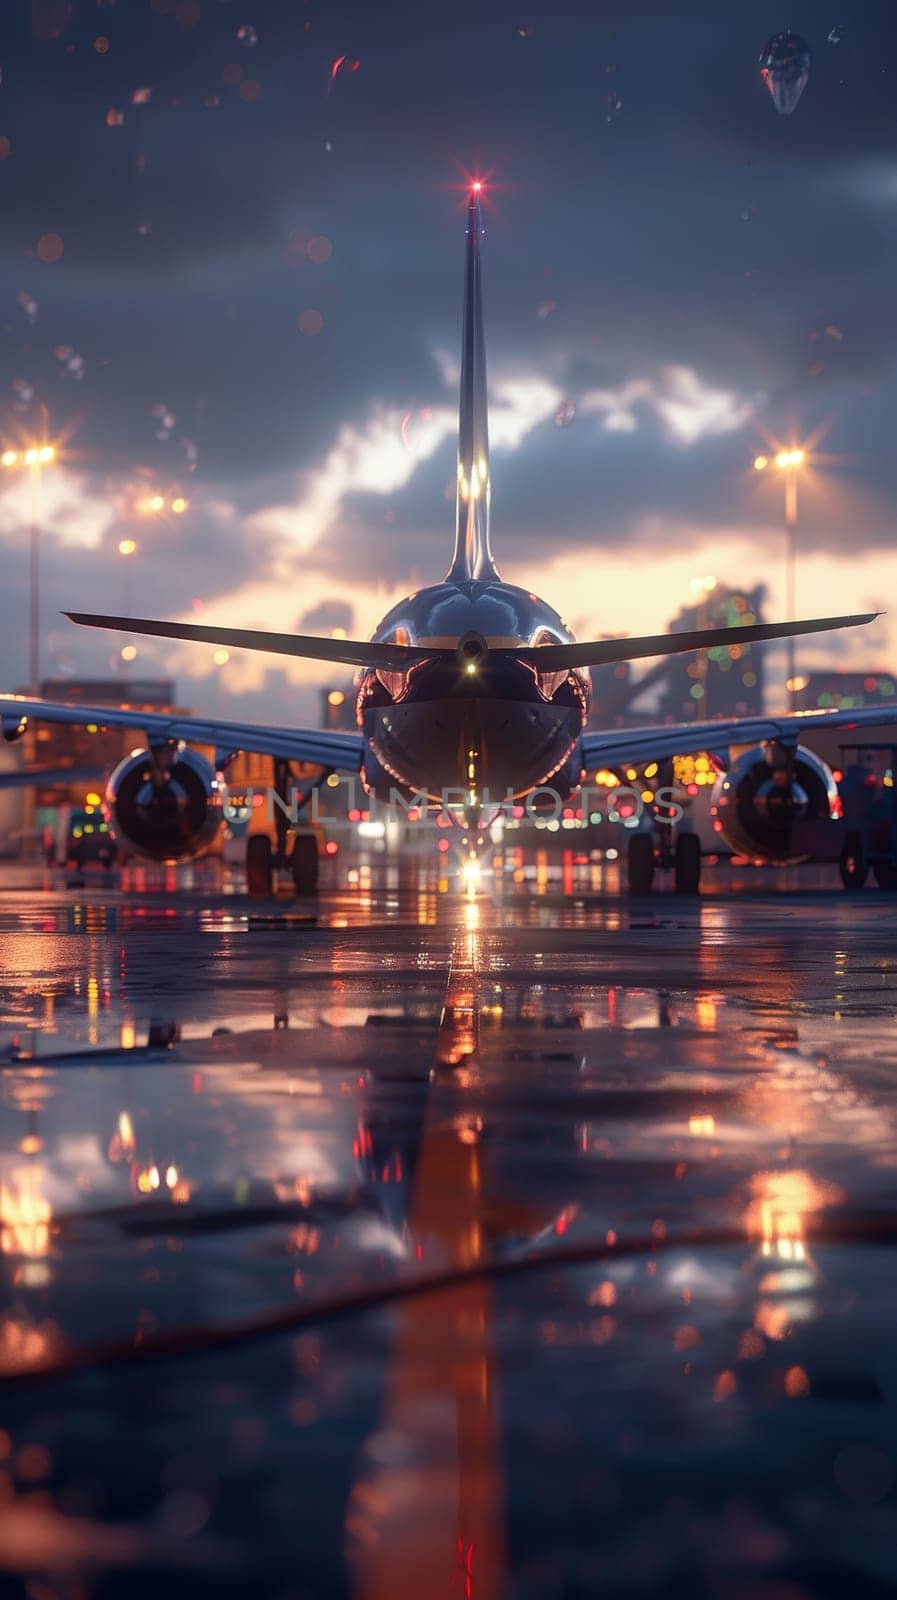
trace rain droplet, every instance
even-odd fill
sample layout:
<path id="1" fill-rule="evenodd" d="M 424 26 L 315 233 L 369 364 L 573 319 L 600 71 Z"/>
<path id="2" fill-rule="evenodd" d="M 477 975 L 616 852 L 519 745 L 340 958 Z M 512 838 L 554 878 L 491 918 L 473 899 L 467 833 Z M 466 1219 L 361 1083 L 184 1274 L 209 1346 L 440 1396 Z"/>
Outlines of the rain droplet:
<path id="1" fill-rule="evenodd" d="M 563 403 L 555 415 L 555 423 L 558 428 L 566 428 L 573 420 L 576 413 L 576 407 L 572 400 L 567 399 Z"/>
<path id="2" fill-rule="evenodd" d="M 105 118 L 106 125 L 109 127 L 115 127 L 123 125 L 124 121 L 124 114 L 120 109 L 114 108 L 110 108 L 107 112 Z"/>
<path id="3" fill-rule="evenodd" d="M 18 297 L 18 302 L 27 318 L 29 324 L 34 325 L 37 319 L 39 309 L 39 305 L 36 299 L 27 291 L 19 291 Z"/>
<path id="4" fill-rule="evenodd" d="M 244 24 L 237 28 L 236 35 L 238 41 L 248 48 L 254 47 L 258 41 L 258 35 L 255 27 L 250 24 Z"/>
<path id="5" fill-rule="evenodd" d="M 151 414 L 156 421 L 156 428 L 155 437 L 162 442 L 168 441 L 176 425 L 176 416 L 164 403 L 160 402 L 154 404 L 151 409 Z"/>
<path id="6" fill-rule="evenodd" d="M 141 105 L 146 104 L 150 101 L 153 91 L 151 86 L 143 86 L 132 91 L 131 100 L 133 105 Z"/>
<path id="7" fill-rule="evenodd" d="M 797 106 L 808 79 L 811 56 L 809 46 L 799 35 L 791 33 L 781 33 L 770 38 L 761 50 L 759 60 L 761 78 L 766 84 L 778 112 L 783 115 L 791 114 Z"/>
<path id="8" fill-rule="evenodd" d="M 743 222 L 748 222 L 752 220 L 754 213 L 749 209 L 741 210 L 740 217 Z"/>
<path id="9" fill-rule="evenodd" d="M 606 114 L 606 121 L 610 124 L 623 109 L 623 101 L 620 95 L 615 91 L 611 91 L 605 96 Z"/>
<path id="10" fill-rule="evenodd" d="M 331 86 L 335 81 L 342 70 L 354 73 L 360 69 L 360 59 L 350 59 L 345 53 L 333 59 L 330 69 L 330 78 Z"/>
<path id="11" fill-rule="evenodd" d="M 841 25 L 836 25 L 828 32 L 827 41 L 833 45 L 837 45 L 841 43 L 843 31 Z"/>
<path id="12" fill-rule="evenodd" d="M 61 360 L 63 365 L 61 377 L 69 377 L 76 381 L 82 381 L 85 371 L 85 363 L 83 357 L 69 347 L 57 347 L 56 352 L 57 358 Z"/>
<path id="13" fill-rule="evenodd" d="M 17 402 L 22 405 L 29 405 L 32 401 L 34 397 L 34 388 L 30 381 L 24 378 L 17 378 L 12 381 L 11 387 Z"/>
<path id="14" fill-rule="evenodd" d="M 557 308 L 557 302 L 553 300 L 546 300 L 541 302 L 537 309 L 537 315 L 542 321 L 548 318 Z"/>

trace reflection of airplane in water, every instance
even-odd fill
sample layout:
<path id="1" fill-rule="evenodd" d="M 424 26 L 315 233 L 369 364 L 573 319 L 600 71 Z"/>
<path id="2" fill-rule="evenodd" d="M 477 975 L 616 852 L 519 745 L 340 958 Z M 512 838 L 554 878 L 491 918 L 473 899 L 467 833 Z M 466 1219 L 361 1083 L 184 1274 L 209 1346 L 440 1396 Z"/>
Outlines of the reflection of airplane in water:
<path id="1" fill-rule="evenodd" d="M 808 716 L 763 717 L 606 733 L 587 731 L 590 666 L 820 632 L 871 620 L 870 615 L 708 629 L 649 637 L 576 642 L 558 614 L 535 594 L 501 580 L 492 554 L 485 348 L 481 305 L 480 184 L 474 183 L 468 205 L 455 546 L 446 579 L 398 602 L 367 642 L 71 612 L 78 623 L 359 667 L 356 734 L 262 726 L 202 718 L 147 714 L 141 718 L 148 748 L 123 762 L 108 782 L 106 802 L 117 837 L 153 859 L 192 858 L 208 846 L 221 824 L 221 797 L 217 773 L 238 750 L 315 763 L 324 771 L 360 774 L 368 792 L 380 799 L 425 795 L 436 804 L 450 791 L 473 823 L 487 804 L 528 797 L 546 785 L 563 801 L 596 769 L 643 762 L 709 747 L 727 767 L 729 745 L 751 745 L 751 756 L 736 767 L 740 825 L 777 834 L 827 795 L 827 779 L 817 760 L 798 747 L 798 735 L 812 722 Z M 134 714 L 8 697 L 1 718 L 6 739 L 21 737 L 29 719 L 120 726 Z M 693 835 L 682 833 L 676 847 L 679 888 L 696 888 L 700 864 Z M 819 714 L 825 726 L 870 721 L 861 712 Z M 634 835 L 636 879 L 645 875 L 645 834 Z M 215 768 L 187 745 L 208 744 L 217 750 Z M 260 839 L 249 849 L 265 853 Z"/>
<path id="2" fill-rule="evenodd" d="M 3 1248 L 56 1316 L 57 1274 L 78 1269 L 102 1233 L 103 1337 L 128 1367 L 160 1350 L 184 1358 L 224 1346 L 255 1303 L 254 1339 L 326 1327 L 334 1306 L 350 1307 L 352 1362 L 363 1370 L 365 1402 L 326 1437 L 350 1461 L 342 1484 L 344 1550 L 359 1600 L 456 1593 L 497 1599 L 521 1582 L 528 1543 L 521 1506 L 538 1505 L 562 1573 L 580 1547 L 600 1563 L 622 1538 L 644 1549 L 644 1493 L 668 1497 L 670 1451 L 677 1451 L 677 1487 L 695 1506 L 711 1460 L 728 1497 L 739 1482 L 745 1429 L 756 1430 L 755 1408 L 733 1409 L 721 1429 L 713 1410 L 759 1390 L 771 1456 L 816 1419 L 794 1416 L 795 1399 L 882 1402 L 873 1360 L 841 1339 L 820 1372 L 802 1328 L 830 1312 L 856 1274 L 825 1242 L 863 1246 L 868 1219 L 860 1210 L 839 1224 L 847 1197 L 819 1168 L 831 1118 L 856 1130 L 858 1113 L 879 1116 L 780 1023 L 719 1031 L 686 998 L 678 1029 L 608 1027 L 573 1031 L 574 1052 L 588 1051 L 588 1070 L 556 1064 L 546 1100 L 542 1066 L 504 1068 L 503 1027 L 477 1003 L 477 940 L 460 937 L 443 1023 L 422 1027 L 413 1066 L 438 1063 L 417 1101 L 397 1100 L 393 1066 L 377 1057 L 384 1027 L 293 1031 L 274 997 L 275 1022 L 189 1039 L 158 1023 L 145 1052 L 85 1052 L 88 1080 L 57 1073 L 57 1094 L 72 1094 L 41 1158 L 74 1173 L 91 1159 L 91 1185 L 54 1218 L 49 1197 L 23 1179 L 0 1194 Z M 144 1244 L 166 1239 L 166 1283 L 190 1281 L 182 1326 L 134 1329 L 132 1289 L 146 1299 Z M 295 1417 L 327 1424 L 339 1360 L 328 1347 L 302 1370 Z M 92 1354 L 82 1332 L 65 1347 L 14 1351 L 0 1383 L 19 1371 L 90 1366 Z M 251 1132 L 235 1187 L 232 1130 L 239 1111 Z M 112 1119 L 109 1092 L 123 1054 L 134 1070 L 121 1078 L 123 1109 Z M 705 1534 L 685 1521 L 675 1549 L 706 1551 Z M 619 1048 L 627 1039 L 639 1053 L 641 1093 Z M 531 1089 L 543 1096 L 536 1123 L 518 1121 Z M 653 991 L 621 989 L 635 1016 Z M 248 1414 L 253 1379 L 243 1367 L 239 1403 Z M 102 1139 L 77 1138 L 93 1116 L 101 1115 Z M 617 1592 L 600 1569 L 591 1591 Z M 794 1126 L 806 1147 L 798 1154 L 784 1135 Z M 271 1375 L 265 1376 L 261 1403 L 271 1408 Z M 751 1448 L 762 1464 L 765 1446 L 750 1433 Z M 270 1361 L 271 1344 L 261 1344 L 257 1368 Z"/>

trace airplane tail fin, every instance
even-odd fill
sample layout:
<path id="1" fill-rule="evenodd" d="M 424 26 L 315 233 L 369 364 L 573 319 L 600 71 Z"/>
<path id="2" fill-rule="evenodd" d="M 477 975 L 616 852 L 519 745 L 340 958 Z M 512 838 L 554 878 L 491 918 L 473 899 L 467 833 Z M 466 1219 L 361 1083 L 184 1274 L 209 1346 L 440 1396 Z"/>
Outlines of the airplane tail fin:
<path id="1" fill-rule="evenodd" d="M 479 182 L 472 185 L 467 213 L 464 298 L 457 471 L 455 547 L 447 579 L 460 582 L 498 577 L 491 549 L 490 522 L 491 483 L 489 469 L 486 364 L 482 301 L 480 241 L 483 233 Z"/>

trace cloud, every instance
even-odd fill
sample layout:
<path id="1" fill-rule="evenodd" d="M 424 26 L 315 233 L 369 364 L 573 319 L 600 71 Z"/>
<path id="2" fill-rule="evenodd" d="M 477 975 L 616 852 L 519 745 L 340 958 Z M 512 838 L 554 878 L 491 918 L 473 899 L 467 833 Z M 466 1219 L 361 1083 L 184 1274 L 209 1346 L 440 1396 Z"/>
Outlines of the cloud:
<path id="1" fill-rule="evenodd" d="M 417 412 L 411 428 L 407 426 L 409 413 L 380 405 L 374 406 L 363 421 L 342 426 L 320 464 L 300 475 L 295 498 L 254 512 L 245 522 L 250 538 L 260 532 L 279 541 L 284 549 L 303 557 L 302 570 L 345 571 L 347 532 L 351 532 L 357 548 L 361 541 L 352 520 L 360 508 L 392 499 L 410 486 L 426 465 L 434 461 L 457 433 L 456 406 L 444 404 Z M 518 374 L 498 377 L 492 385 L 489 423 L 491 448 L 498 456 L 517 452 L 529 435 L 554 414 L 562 394 L 555 385 L 536 375 Z M 445 377 L 451 380 L 452 367 L 444 366 Z M 373 550 L 374 570 L 381 556 Z"/>
<path id="2" fill-rule="evenodd" d="M 683 366 L 666 366 L 654 379 L 644 378 L 627 380 L 616 389 L 591 390 L 582 395 L 579 406 L 582 411 L 600 414 L 606 431 L 633 433 L 638 427 L 638 408 L 645 407 L 659 419 L 670 437 L 688 447 L 704 438 L 732 432 L 744 426 L 756 412 L 761 397 L 751 400 L 741 399 L 733 392 L 716 388 L 704 382 L 693 369 Z"/>
<path id="3" fill-rule="evenodd" d="M 331 596 L 327 596 L 303 612 L 299 617 L 296 624 L 296 631 L 302 633 L 323 634 L 338 628 L 343 629 L 350 637 L 354 637 L 354 608 L 344 599 Z"/>

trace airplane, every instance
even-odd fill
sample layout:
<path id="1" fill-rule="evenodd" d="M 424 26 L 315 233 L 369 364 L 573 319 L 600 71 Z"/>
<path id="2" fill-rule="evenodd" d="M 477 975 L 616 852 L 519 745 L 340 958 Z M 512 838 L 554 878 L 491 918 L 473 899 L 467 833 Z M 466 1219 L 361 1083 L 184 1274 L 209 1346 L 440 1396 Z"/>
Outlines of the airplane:
<path id="1" fill-rule="evenodd" d="M 404 598 L 386 614 L 368 642 L 80 612 L 64 613 L 76 624 L 357 667 L 356 732 L 270 727 L 207 718 L 72 706 L 14 695 L 0 696 L 0 724 L 8 742 L 24 736 L 29 720 L 143 728 L 148 748 L 123 760 L 108 780 L 105 804 L 114 834 L 132 851 L 157 860 L 191 859 L 210 846 L 222 822 L 219 772 L 238 751 L 317 764 L 323 773 L 352 773 L 378 801 L 426 794 L 434 804 L 449 791 L 467 795 L 475 824 L 480 796 L 526 798 L 548 784 L 561 800 L 569 797 L 592 771 L 710 749 L 722 775 L 729 765 L 729 746 L 754 746 L 750 759 L 740 756 L 739 788 L 720 809 L 741 839 L 756 816 L 755 852 L 773 859 L 789 847 L 791 822 L 811 810 L 831 816 L 834 787 L 828 768 L 797 742 L 807 727 L 876 724 L 897 719 L 897 707 L 757 717 L 603 732 L 588 729 L 592 666 L 723 646 L 748 644 L 866 624 L 879 613 L 578 642 L 554 609 L 531 591 L 502 581 L 495 563 L 490 534 L 491 487 L 482 284 L 482 183 L 472 183 L 467 206 L 454 550 L 445 579 Z M 676 845 L 676 888 L 696 892 L 701 860 L 694 834 L 681 833 Z M 654 866 L 643 832 L 630 841 L 630 888 L 649 888 Z M 258 858 L 248 861 L 255 882 L 271 873 Z M 214 768 L 189 744 L 215 746 Z M 265 851 L 261 836 L 250 836 L 249 851 Z M 293 874 L 300 888 L 304 873 L 297 856 Z"/>

